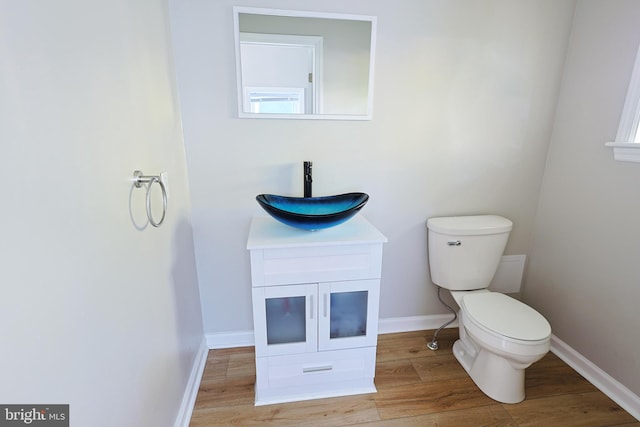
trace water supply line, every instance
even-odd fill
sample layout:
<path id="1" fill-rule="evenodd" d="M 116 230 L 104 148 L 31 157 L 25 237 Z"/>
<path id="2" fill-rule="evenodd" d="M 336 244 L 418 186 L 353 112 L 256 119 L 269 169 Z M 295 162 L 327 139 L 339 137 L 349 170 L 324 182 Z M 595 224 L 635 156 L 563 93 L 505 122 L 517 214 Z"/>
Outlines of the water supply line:
<path id="1" fill-rule="evenodd" d="M 426 344 L 427 348 L 433 351 L 438 350 L 438 346 L 437 337 L 440 331 L 452 323 L 457 319 L 457 315 L 456 311 L 443 301 L 441 297 L 440 292 L 442 288 L 436 285 L 438 289 L 437 296 L 441 304 L 448 308 L 454 316 L 454 318 L 450 320 L 437 329 L 433 336 L 432 340 Z"/>

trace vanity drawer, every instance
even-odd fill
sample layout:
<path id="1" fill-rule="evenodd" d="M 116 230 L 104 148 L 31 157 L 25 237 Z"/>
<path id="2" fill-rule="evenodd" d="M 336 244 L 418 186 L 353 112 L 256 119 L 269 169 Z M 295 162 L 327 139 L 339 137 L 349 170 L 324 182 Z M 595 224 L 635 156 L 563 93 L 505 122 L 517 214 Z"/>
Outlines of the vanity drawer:
<path id="1" fill-rule="evenodd" d="M 328 246 L 251 250 L 251 267 L 252 283 L 254 287 L 274 285 L 352 280 L 380 278 L 381 274 L 382 244 L 365 244 L 361 245 Z"/>
<path id="2" fill-rule="evenodd" d="M 375 374 L 375 347 L 352 349 L 270 357 L 266 358 L 257 358 L 256 367 L 258 380 L 256 384 L 271 387 L 284 387 L 321 384 L 333 382 L 340 382 L 365 378 L 373 378 Z"/>

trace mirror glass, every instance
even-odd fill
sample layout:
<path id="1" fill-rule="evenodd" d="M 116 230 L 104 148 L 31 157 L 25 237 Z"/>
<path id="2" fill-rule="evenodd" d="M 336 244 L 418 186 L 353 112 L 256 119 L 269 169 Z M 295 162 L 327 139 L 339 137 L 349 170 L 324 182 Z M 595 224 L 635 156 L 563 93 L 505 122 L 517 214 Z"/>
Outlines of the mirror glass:
<path id="1" fill-rule="evenodd" d="M 376 24 L 376 17 L 369 16 L 238 7 L 234 7 L 234 19 L 239 117 L 244 118 L 344 119 L 349 120 L 370 120 L 372 112 L 372 98 Z"/>

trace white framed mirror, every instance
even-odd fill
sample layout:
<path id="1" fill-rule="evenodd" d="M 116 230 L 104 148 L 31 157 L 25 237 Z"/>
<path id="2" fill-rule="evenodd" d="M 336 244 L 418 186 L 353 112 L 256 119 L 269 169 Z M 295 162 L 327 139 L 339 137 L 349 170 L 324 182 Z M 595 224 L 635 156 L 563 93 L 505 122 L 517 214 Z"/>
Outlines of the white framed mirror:
<path id="1" fill-rule="evenodd" d="M 320 119 L 358 120 L 370 120 L 372 116 L 373 94 L 373 76 L 375 53 L 376 17 L 372 16 L 243 7 L 234 7 L 234 34 L 236 57 L 238 112 L 239 118 Z"/>

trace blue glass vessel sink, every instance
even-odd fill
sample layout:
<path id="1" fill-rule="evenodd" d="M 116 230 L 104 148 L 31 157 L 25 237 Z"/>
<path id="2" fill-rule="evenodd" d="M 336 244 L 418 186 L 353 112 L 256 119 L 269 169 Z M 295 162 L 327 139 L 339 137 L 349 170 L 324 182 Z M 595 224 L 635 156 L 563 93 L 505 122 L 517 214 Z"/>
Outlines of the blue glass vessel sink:
<path id="1" fill-rule="evenodd" d="M 331 196 L 319 197 L 291 197 L 266 194 L 260 194 L 255 198 L 263 209 L 275 219 L 289 226 L 307 230 L 317 230 L 336 226 L 346 221 L 356 214 L 367 203 L 369 196 L 365 193 L 354 192 Z"/>

